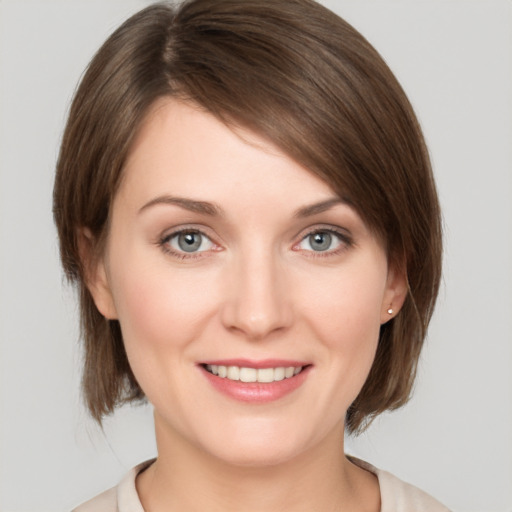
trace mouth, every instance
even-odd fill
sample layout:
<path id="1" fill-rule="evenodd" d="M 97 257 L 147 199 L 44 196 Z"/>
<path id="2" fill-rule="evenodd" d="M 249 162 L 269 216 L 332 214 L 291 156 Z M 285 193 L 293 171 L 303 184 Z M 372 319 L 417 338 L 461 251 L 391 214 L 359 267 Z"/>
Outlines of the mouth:
<path id="1" fill-rule="evenodd" d="M 278 400 L 290 394 L 302 386 L 310 373 L 311 364 L 297 361 L 269 360 L 256 362 L 244 360 L 231 360 L 227 361 L 213 361 L 199 365 L 204 375 L 213 387 L 213 388 L 232 399 L 247 403 L 265 403 Z"/>
<path id="2" fill-rule="evenodd" d="M 225 378 L 234 381 L 240 381 L 246 383 L 267 383 L 278 382 L 283 380 L 292 378 L 302 372 L 305 366 L 283 366 L 264 368 L 259 368 L 231 365 L 231 366 L 211 364 L 206 364 L 202 366 L 210 373 L 221 378 Z"/>

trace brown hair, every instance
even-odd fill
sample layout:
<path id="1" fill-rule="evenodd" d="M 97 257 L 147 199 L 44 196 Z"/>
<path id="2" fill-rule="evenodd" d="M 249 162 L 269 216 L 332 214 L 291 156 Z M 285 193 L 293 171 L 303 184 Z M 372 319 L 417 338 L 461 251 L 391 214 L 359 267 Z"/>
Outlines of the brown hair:
<path id="1" fill-rule="evenodd" d="M 416 117 L 400 85 L 375 49 L 348 23 L 312 0 L 190 0 L 176 8 L 166 4 L 154 4 L 131 17 L 114 32 L 95 55 L 83 78 L 72 103 L 58 161 L 54 192 L 54 215 L 59 234 L 62 263 L 68 278 L 76 283 L 80 291 L 81 325 L 85 349 L 83 388 L 89 411 L 99 421 L 121 403 L 145 397 L 129 367 L 118 322 L 107 320 L 99 313 L 86 286 L 85 267 L 79 256 L 78 228 L 88 227 L 100 249 L 108 230 L 109 213 L 130 145 L 149 107 L 161 96 L 179 97 L 196 103 L 227 124 L 244 126 L 269 139 L 291 157 L 330 184 L 337 193 L 348 198 L 365 221 L 386 244 L 390 263 L 407 272 L 409 291 L 399 315 L 382 326 L 376 357 L 365 385 L 347 413 L 347 428 L 352 432 L 360 430 L 377 414 L 403 405 L 409 398 L 421 349 L 437 295 L 441 268 L 441 225 L 439 207 L 428 154 Z"/>

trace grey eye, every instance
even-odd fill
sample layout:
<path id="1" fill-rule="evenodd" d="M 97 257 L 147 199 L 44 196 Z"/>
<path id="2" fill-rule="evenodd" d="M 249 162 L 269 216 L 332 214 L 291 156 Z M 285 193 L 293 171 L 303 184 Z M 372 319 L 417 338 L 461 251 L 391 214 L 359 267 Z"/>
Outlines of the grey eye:
<path id="1" fill-rule="evenodd" d="M 320 231 L 313 232 L 305 236 L 300 242 L 299 247 L 302 250 L 314 252 L 321 252 L 334 251 L 342 245 L 347 243 L 341 235 L 329 230 L 318 230 Z"/>
<path id="2" fill-rule="evenodd" d="M 186 252 L 193 252 L 197 251 L 200 247 L 202 242 L 202 238 L 201 234 L 197 233 L 186 233 L 178 235 L 177 242 L 180 249 Z"/>
<path id="3" fill-rule="evenodd" d="M 325 251 L 331 248 L 333 238 L 331 234 L 327 232 L 319 232 L 308 235 L 309 245 L 313 251 Z"/>
<path id="4" fill-rule="evenodd" d="M 213 244 L 208 237 L 199 232 L 191 231 L 186 232 L 176 233 L 169 241 L 170 246 L 176 251 L 190 253 L 206 251 L 212 248 Z"/>

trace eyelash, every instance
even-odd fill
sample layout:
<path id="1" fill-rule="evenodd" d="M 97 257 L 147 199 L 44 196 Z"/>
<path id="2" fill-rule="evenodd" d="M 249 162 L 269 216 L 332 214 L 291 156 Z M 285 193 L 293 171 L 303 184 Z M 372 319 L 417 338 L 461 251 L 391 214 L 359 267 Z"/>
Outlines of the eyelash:
<path id="1" fill-rule="evenodd" d="M 174 249 L 170 246 L 170 242 L 181 235 L 191 234 L 200 235 L 210 241 L 210 242 L 215 248 L 216 245 L 209 236 L 199 229 L 193 228 L 184 228 L 164 235 L 158 242 L 159 245 L 165 254 L 168 254 L 175 258 L 183 260 L 188 259 L 193 259 L 205 257 L 209 251 L 186 252 L 186 251 L 181 252 Z"/>
<path id="2" fill-rule="evenodd" d="M 345 231 L 330 226 L 328 227 L 315 227 L 302 236 L 298 243 L 294 244 L 293 248 L 298 248 L 296 250 L 300 251 L 302 249 L 297 247 L 308 238 L 316 234 L 326 234 L 333 235 L 341 241 L 338 248 L 322 251 L 307 250 L 303 251 L 308 257 L 317 258 L 324 258 L 338 255 L 354 245 L 352 237 Z"/>
<path id="3" fill-rule="evenodd" d="M 328 249 L 324 251 L 302 250 L 308 257 L 321 258 L 337 255 L 354 245 L 352 237 L 345 232 L 331 227 L 315 227 L 302 236 L 300 240 L 292 246 L 292 250 L 301 251 L 299 245 L 303 243 L 307 238 L 317 234 L 326 234 L 333 235 L 339 239 L 340 243 L 339 247 L 330 250 Z M 208 235 L 199 229 L 193 228 L 184 228 L 164 235 L 158 241 L 157 245 L 160 246 L 164 253 L 181 260 L 201 258 L 206 257 L 211 250 L 193 252 L 179 251 L 173 249 L 170 245 L 171 240 L 181 235 L 192 234 L 197 234 L 207 239 L 214 247 L 218 247 L 211 239 Z"/>

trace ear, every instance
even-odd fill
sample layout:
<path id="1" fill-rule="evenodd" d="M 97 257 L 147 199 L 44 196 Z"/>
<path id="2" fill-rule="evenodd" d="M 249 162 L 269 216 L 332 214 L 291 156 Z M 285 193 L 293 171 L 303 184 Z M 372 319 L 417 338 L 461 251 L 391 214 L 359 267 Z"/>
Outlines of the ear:
<path id="1" fill-rule="evenodd" d="M 408 293 L 408 286 L 405 266 L 389 265 L 387 280 L 382 304 L 381 317 L 381 324 L 384 324 L 396 316 L 403 305 Z"/>
<path id="2" fill-rule="evenodd" d="M 118 318 L 108 277 L 104 255 L 98 257 L 97 250 L 97 242 L 91 231 L 87 228 L 80 228 L 78 231 L 78 245 L 80 257 L 84 271 L 85 283 L 93 298 L 95 304 L 100 313 L 109 320 L 113 320 Z"/>

